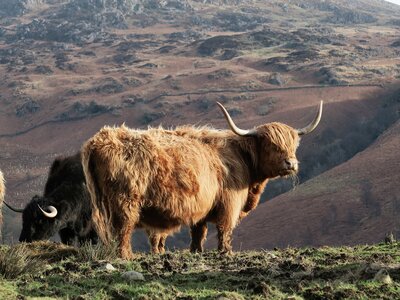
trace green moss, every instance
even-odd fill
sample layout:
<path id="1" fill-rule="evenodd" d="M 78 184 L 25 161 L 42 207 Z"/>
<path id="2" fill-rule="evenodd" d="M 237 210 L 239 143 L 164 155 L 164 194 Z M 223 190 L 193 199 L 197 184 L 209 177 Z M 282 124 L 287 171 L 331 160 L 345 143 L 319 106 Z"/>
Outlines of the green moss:
<path id="1" fill-rule="evenodd" d="M 18 294 L 16 285 L 3 279 L 0 279 L 0 299 L 15 299 Z"/>

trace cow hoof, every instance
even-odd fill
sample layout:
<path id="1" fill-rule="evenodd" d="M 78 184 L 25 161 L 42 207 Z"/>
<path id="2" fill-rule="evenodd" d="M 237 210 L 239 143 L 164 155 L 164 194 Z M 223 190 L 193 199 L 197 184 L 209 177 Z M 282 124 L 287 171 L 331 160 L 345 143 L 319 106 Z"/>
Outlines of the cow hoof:
<path id="1" fill-rule="evenodd" d="M 224 256 L 232 256 L 233 255 L 233 251 L 231 250 L 222 250 L 220 254 Z"/>
<path id="2" fill-rule="evenodd" d="M 191 247 L 190 250 L 191 253 L 201 253 L 203 252 L 203 248 L 201 247 Z"/>
<path id="3" fill-rule="evenodd" d="M 138 256 L 136 256 L 131 252 L 122 252 L 121 254 L 121 258 L 124 260 L 133 260 Z"/>

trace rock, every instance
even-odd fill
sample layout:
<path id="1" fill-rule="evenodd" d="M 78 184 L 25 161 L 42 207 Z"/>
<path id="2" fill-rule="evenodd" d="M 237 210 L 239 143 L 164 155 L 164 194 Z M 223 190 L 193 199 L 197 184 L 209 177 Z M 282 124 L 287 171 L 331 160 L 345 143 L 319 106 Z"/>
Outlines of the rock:
<path id="1" fill-rule="evenodd" d="M 253 30 L 258 26 L 269 22 L 266 18 L 257 15 L 251 14 L 247 14 L 236 12 L 219 12 L 211 21 L 212 25 L 219 27 L 227 31 L 238 31 L 236 32 L 242 31 Z"/>
<path id="2" fill-rule="evenodd" d="M 140 80 L 139 80 L 133 77 L 125 76 L 126 77 L 122 77 L 122 79 L 123 83 L 132 87 L 137 87 L 143 84 L 142 83 Z"/>
<path id="3" fill-rule="evenodd" d="M 164 35 L 169 39 L 173 41 L 181 41 L 192 42 L 198 40 L 199 40 L 204 36 L 201 33 L 193 30 L 188 30 L 184 31 L 174 32 L 172 33 Z"/>
<path id="4" fill-rule="evenodd" d="M 232 77 L 233 73 L 231 70 L 223 68 L 215 71 L 207 75 L 207 78 L 211 80 L 217 80 L 223 78 L 227 78 Z"/>
<path id="5" fill-rule="evenodd" d="M 18 16 L 23 15 L 29 12 L 29 11 L 39 7 L 44 4 L 45 1 L 41 0 L 11 0 L 13 1 L 5 0 L 0 0 L 0 16 Z"/>
<path id="6" fill-rule="evenodd" d="M 145 112 L 142 116 L 140 121 L 142 125 L 147 125 L 152 122 L 166 115 L 162 112 Z"/>
<path id="7" fill-rule="evenodd" d="M 341 85 L 348 84 L 348 82 L 344 80 L 338 78 L 338 76 L 337 72 L 329 67 L 323 67 L 319 69 L 319 70 L 316 74 L 320 76 L 322 76 L 322 78 L 319 83 L 323 84 L 336 85 Z"/>
<path id="8" fill-rule="evenodd" d="M 393 47 L 400 47 L 400 40 L 398 40 L 394 42 L 390 45 Z"/>
<path id="9" fill-rule="evenodd" d="M 112 264 L 108 263 L 104 266 L 103 265 L 103 269 L 107 271 L 115 271 L 116 269 Z"/>
<path id="10" fill-rule="evenodd" d="M 377 18 L 370 14 L 344 8 L 337 7 L 337 8 L 333 10 L 333 15 L 327 18 L 325 21 L 337 24 L 355 24 L 372 23 L 377 21 Z"/>
<path id="11" fill-rule="evenodd" d="M 101 24 L 93 24 L 75 17 L 71 19 L 66 18 L 63 16 L 55 16 L 54 18 L 42 19 L 37 18 L 32 20 L 31 23 L 21 24 L 16 27 L 16 32 L 12 39 L 17 40 L 23 40 L 27 39 L 42 40 L 70 43 L 75 43 L 80 44 L 103 40 L 104 40 L 112 35 L 102 30 Z"/>
<path id="12" fill-rule="evenodd" d="M 293 37 L 290 33 L 284 34 L 282 32 L 265 29 L 264 30 L 240 34 L 234 35 L 221 35 L 212 37 L 205 40 L 200 43 L 197 49 L 198 54 L 204 56 L 221 55 L 221 59 L 225 60 L 230 59 L 235 56 L 239 55 L 239 50 L 253 50 L 262 47 L 269 47 L 279 45 L 283 41 L 290 41 Z"/>
<path id="13" fill-rule="evenodd" d="M 273 73 L 272 75 L 271 73 L 270 79 L 269 77 L 268 83 L 275 85 L 282 86 L 285 84 L 285 81 L 283 77 L 278 73 Z"/>
<path id="14" fill-rule="evenodd" d="M 83 118 L 88 117 L 110 112 L 110 113 L 114 111 L 115 107 L 99 104 L 94 101 L 92 101 L 88 103 L 76 102 L 66 111 L 56 116 L 56 119 L 62 121 Z"/>
<path id="15" fill-rule="evenodd" d="M 145 280 L 143 275 L 141 273 L 134 271 L 128 271 L 121 274 L 122 278 L 130 282 L 140 281 L 144 281 Z"/>
<path id="16" fill-rule="evenodd" d="M 370 14 L 366 13 L 353 9 L 353 10 L 342 6 L 332 1 L 300 1 L 302 2 L 296 5 L 307 10 L 314 9 L 326 12 L 330 12 L 333 14 L 324 20 L 324 21 L 339 24 L 358 24 L 376 22 L 377 18 Z"/>
<path id="17" fill-rule="evenodd" d="M 139 66 L 139 68 L 154 69 L 158 68 L 159 66 L 157 64 L 151 63 L 146 63 L 146 64 Z"/>
<path id="18" fill-rule="evenodd" d="M 34 72 L 38 74 L 43 74 L 48 75 L 53 74 L 53 72 L 50 67 L 43 65 L 39 65 L 35 67 Z"/>
<path id="19" fill-rule="evenodd" d="M 240 55 L 240 52 L 236 50 L 230 49 L 228 49 L 223 52 L 223 54 L 218 58 L 221 60 L 231 60 L 231 59 Z"/>
<path id="20" fill-rule="evenodd" d="M 40 106 L 39 103 L 31 99 L 28 99 L 26 102 L 16 108 L 16 116 L 18 117 L 22 117 L 28 114 L 31 114 L 36 112 L 40 110 Z"/>
<path id="21" fill-rule="evenodd" d="M 110 94 L 119 93 L 125 90 L 122 84 L 115 79 L 111 77 L 109 77 L 104 79 L 99 83 L 101 84 L 96 87 L 95 87 L 91 90 L 94 91 L 98 93 L 106 94 Z"/>
<path id="22" fill-rule="evenodd" d="M 210 56 L 212 55 L 219 50 L 224 49 L 234 49 L 238 48 L 241 44 L 234 38 L 236 37 L 228 36 L 217 36 L 207 39 L 201 43 L 200 44 L 198 48 L 198 53 L 201 55 L 206 56 Z"/>
<path id="23" fill-rule="evenodd" d="M 378 271 L 374 277 L 374 279 L 375 281 L 390 285 L 390 284 L 394 283 L 393 282 L 389 274 L 386 269 L 380 269 L 382 270 Z"/>
<path id="24" fill-rule="evenodd" d="M 385 236 L 385 240 L 384 240 L 386 244 L 392 244 L 396 242 L 396 240 L 393 234 L 394 233 L 390 233 Z"/>
<path id="25" fill-rule="evenodd" d="M 119 64 L 126 64 L 130 65 L 136 62 L 139 62 L 139 60 L 135 55 L 131 54 L 124 54 L 120 53 L 122 54 L 117 54 L 113 56 L 113 61 Z"/>

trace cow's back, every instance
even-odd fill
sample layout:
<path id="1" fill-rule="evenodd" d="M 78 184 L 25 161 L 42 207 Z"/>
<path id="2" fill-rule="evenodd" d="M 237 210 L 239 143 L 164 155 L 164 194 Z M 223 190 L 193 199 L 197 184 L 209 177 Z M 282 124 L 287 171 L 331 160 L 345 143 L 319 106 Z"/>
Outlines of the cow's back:
<path id="1" fill-rule="evenodd" d="M 85 181 L 83 170 L 81 163 L 81 157 L 80 152 L 72 156 L 60 157 L 55 159 L 50 168 L 47 181 L 45 187 L 44 196 L 48 196 L 50 194 L 61 185 L 67 183 L 80 185 L 86 182 Z"/>

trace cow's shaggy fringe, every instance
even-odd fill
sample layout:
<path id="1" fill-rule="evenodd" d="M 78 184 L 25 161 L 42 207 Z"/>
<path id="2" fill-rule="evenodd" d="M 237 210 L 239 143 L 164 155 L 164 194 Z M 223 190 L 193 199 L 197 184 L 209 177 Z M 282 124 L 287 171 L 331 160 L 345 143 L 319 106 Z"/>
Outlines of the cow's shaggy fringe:
<path id="1" fill-rule="evenodd" d="M 43 261 L 38 258 L 31 256 L 31 251 L 29 247 L 25 244 L 19 244 L 11 247 L 7 249 L 1 249 L 0 254 L 0 275 L 7 279 L 14 279 L 21 275 L 31 275 L 36 274 L 42 270 L 43 270 Z"/>

